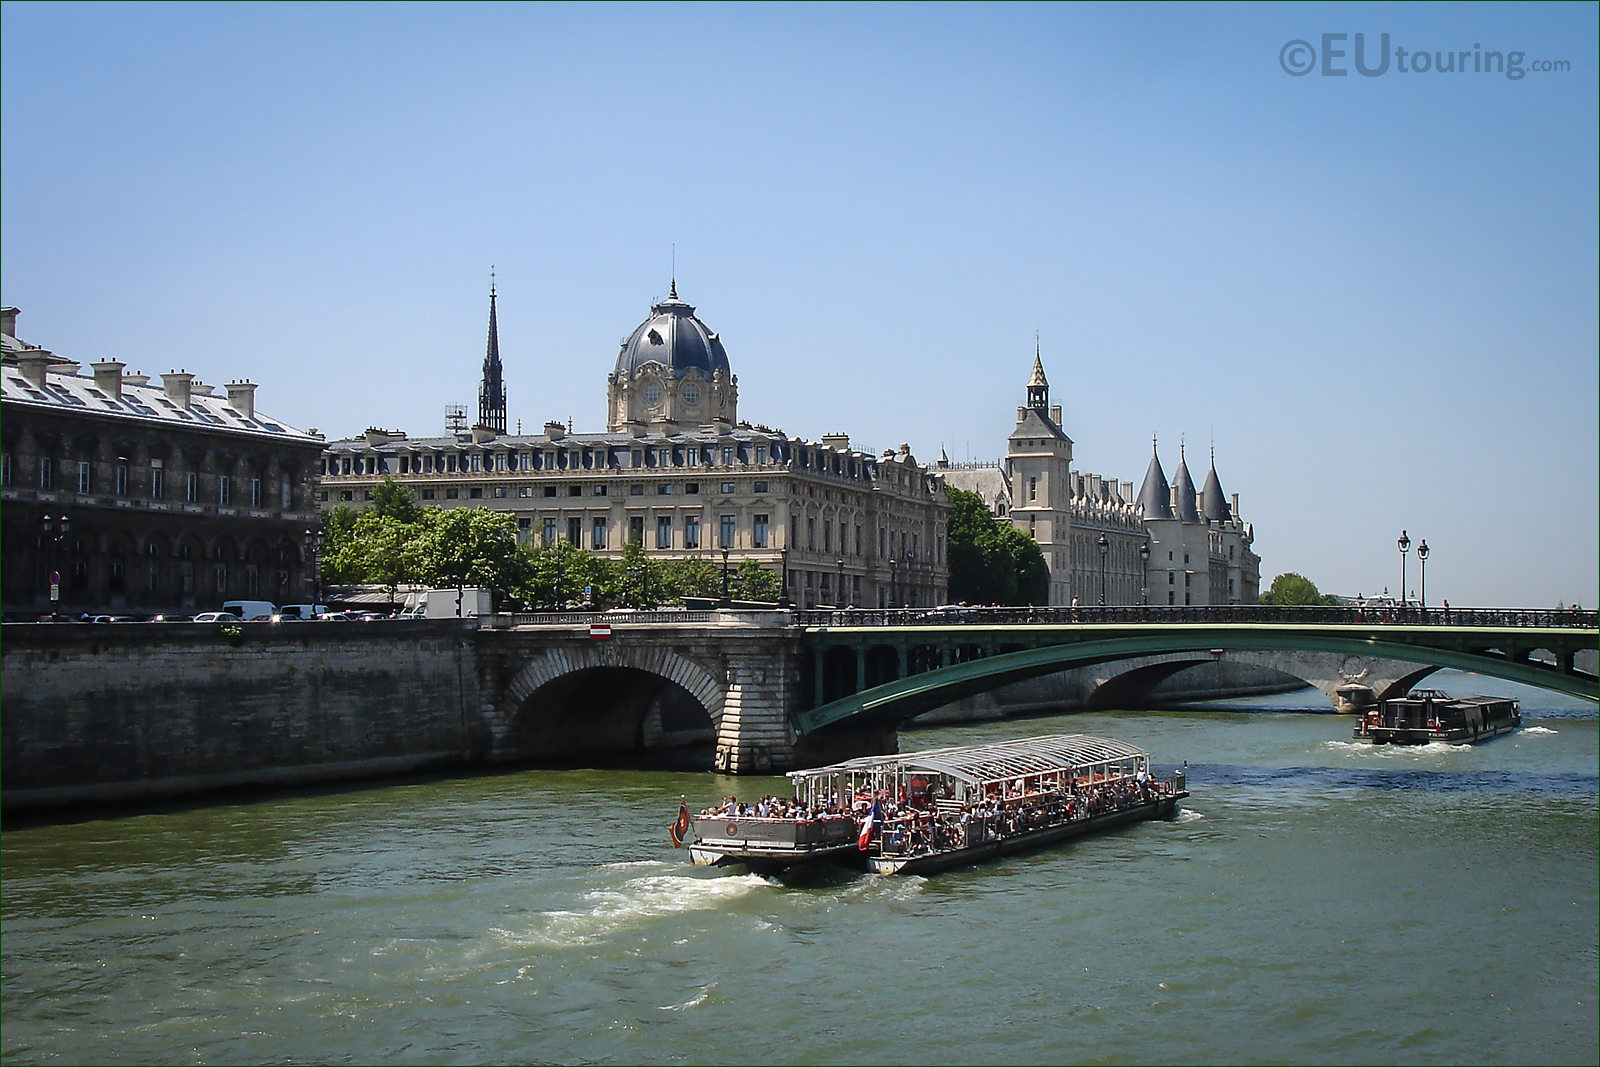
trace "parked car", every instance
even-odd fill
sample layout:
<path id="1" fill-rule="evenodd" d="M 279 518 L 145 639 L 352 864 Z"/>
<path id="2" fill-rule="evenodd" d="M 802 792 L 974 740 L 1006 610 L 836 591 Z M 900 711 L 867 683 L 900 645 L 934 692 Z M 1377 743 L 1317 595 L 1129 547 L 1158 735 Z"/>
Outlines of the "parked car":
<path id="1" fill-rule="evenodd" d="M 306 621 L 299 614 L 279 612 L 270 616 L 270 621 L 274 623 L 296 623 Z"/>
<path id="2" fill-rule="evenodd" d="M 192 616 L 185 614 L 158 614 L 152 616 L 149 621 L 154 622 L 185 622 L 194 620 Z"/>
<path id="3" fill-rule="evenodd" d="M 240 617 L 230 612 L 220 611 L 198 613 L 192 621 L 206 623 L 224 623 L 241 621 Z"/>
<path id="4" fill-rule="evenodd" d="M 325 612 L 320 614 L 316 617 L 316 621 L 327 622 L 348 622 L 353 621 L 351 616 L 347 613 L 343 612 Z"/>

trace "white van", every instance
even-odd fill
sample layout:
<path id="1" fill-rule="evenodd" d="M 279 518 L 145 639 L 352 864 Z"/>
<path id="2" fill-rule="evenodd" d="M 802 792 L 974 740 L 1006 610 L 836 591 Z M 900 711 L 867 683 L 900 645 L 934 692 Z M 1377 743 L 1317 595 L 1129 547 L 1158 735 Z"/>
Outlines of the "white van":
<path id="1" fill-rule="evenodd" d="M 254 600 L 237 600 L 223 603 L 222 610 L 232 613 L 244 621 L 266 620 L 276 613 L 276 608 L 271 602 Z"/>

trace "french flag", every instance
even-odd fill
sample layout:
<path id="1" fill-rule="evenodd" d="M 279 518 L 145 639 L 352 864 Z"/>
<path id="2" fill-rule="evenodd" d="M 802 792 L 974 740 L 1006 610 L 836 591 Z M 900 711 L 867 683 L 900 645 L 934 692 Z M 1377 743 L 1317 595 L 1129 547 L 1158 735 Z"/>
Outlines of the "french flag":
<path id="1" fill-rule="evenodd" d="M 881 813 L 878 801 L 874 799 L 872 806 L 863 822 L 858 839 L 858 850 L 865 851 L 869 848 L 873 831 L 877 823 L 881 821 Z"/>

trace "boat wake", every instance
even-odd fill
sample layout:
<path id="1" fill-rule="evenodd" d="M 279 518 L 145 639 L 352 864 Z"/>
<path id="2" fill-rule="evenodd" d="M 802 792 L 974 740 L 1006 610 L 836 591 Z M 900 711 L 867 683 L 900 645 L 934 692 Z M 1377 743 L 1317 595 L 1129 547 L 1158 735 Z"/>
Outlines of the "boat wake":
<path id="1" fill-rule="evenodd" d="M 615 939 L 620 932 L 638 927 L 660 917 L 725 908 L 733 901 L 771 886 L 769 882 L 755 875 L 723 875 L 707 877 L 676 873 L 645 875 L 631 878 L 615 888 L 594 889 L 583 895 L 584 908 L 543 912 L 535 921 L 534 928 L 526 932 L 498 931 L 505 938 L 516 942 L 565 946 L 589 945 Z"/>
<path id="2" fill-rule="evenodd" d="M 1554 735 L 1559 732 L 1550 728 L 1539 726 L 1525 726 L 1519 731 L 1524 734 L 1533 735 Z"/>
<path id="3" fill-rule="evenodd" d="M 1204 820 L 1205 816 L 1200 812 L 1187 808 L 1183 808 L 1173 821 L 1178 824 L 1185 824 Z"/>

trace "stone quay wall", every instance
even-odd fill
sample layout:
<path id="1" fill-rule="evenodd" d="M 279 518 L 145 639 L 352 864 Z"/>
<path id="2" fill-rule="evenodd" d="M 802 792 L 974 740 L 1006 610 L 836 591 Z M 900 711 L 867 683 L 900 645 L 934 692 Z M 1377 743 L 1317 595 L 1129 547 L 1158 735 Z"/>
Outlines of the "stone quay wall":
<path id="1" fill-rule="evenodd" d="M 488 744 L 479 709 L 473 621 L 441 620 L 394 627 L 383 624 L 296 624 L 242 623 L 230 629 L 208 624 L 6 625 L 0 639 L 3 656 L 3 779 L 4 806 L 7 814 L 70 805 L 152 800 L 224 789 L 323 783 L 467 764 Z"/>

